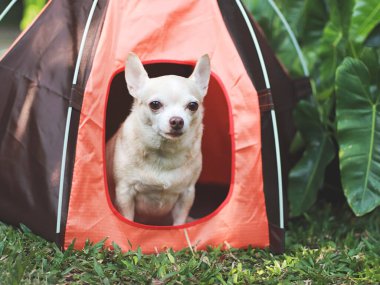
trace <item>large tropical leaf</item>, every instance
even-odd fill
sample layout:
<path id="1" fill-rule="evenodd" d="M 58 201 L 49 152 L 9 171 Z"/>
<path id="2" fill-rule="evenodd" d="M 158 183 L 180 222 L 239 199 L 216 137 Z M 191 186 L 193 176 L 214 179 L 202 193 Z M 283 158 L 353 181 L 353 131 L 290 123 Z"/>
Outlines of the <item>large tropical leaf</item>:
<path id="1" fill-rule="evenodd" d="M 337 67 L 346 55 L 346 49 L 347 39 L 348 38 L 344 37 L 342 27 L 339 22 L 330 21 L 324 30 L 323 36 L 319 48 L 319 55 L 321 59 L 320 67 L 318 70 L 322 83 L 324 83 L 328 86 L 333 86 L 334 79 L 335 75 L 335 71 Z"/>
<path id="2" fill-rule="evenodd" d="M 303 53 L 307 61 L 309 67 L 313 66 L 318 59 L 316 47 L 320 45 L 320 41 L 326 24 L 328 20 L 327 6 L 326 6 L 325 1 L 303 0 L 282 0 L 277 2 L 280 9 L 284 14 L 286 18 L 297 38 L 298 42 L 303 48 Z M 278 54 L 281 60 L 290 71 L 292 75 L 301 76 L 304 74 L 294 48 L 293 44 L 289 41 L 283 41 L 283 43 Z M 282 23 L 281 24 L 282 30 L 285 30 Z M 289 35 L 287 35 L 287 39 L 289 39 Z"/>
<path id="3" fill-rule="evenodd" d="M 337 70 L 336 81 L 337 105 L 336 111 L 337 121 L 337 131 L 339 147 L 340 149 L 339 154 L 342 184 L 349 204 L 357 216 L 364 215 L 380 205 L 380 101 L 380 77 L 376 78 L 372 77 L 367 67 L 361 60 L 350 58 L 346 58 Z"/>
<path id="4" fill-rule="evenodd" d="M 281 1 L 277 1 L 282 11 L 285 13 L 287 20 L 300 41 L 300 43 L 304 45 L 313 44 L 317 44 L 323 32 L 324 27 L 328 19 L 327 7 L 324 1 L 306 0 L 283 0 Z"/>
<path id="5" fill-rule="evenodd" d="M 335 156 L 335 152 L 334 145 L 329 134 L 321 122 L 319 116 L 318 110 L 309 101 L 301 101 L 296 108 L 294 114 L 297 127 L 306 143 L 306 148 L 301 159 L 290 172 L 289 177 L 289 192 L 290 212 L 291 216 L 299 216 L 313 205 L 316 200 L 318 191 L 322 186 L 324 182 L 325 170 L 327 166 Z"/>
<path id="6" fill-rule="evenodd" d="M 334 23 L 334 25 L 339 26 L 341 31 L 343 35 L 343 37 L 348 37 L 350 27 L 352 18 L 352 14 L 355 3 L 356 0 L 326 0 L 327 5 L 329 10 L 329 13 L 330 21 Z"/>
<path id="7" fill-rule="evenodd" d="M 314 68 L 313 76 L 319 79 L 317 82 L 317 88 L 319 92 L 318 97 L 319 99 L 324 100 L 328 98 L 334 92 L 335 73 L 336 69 L 347 54 L 347 46 L 349 43 L 349 32 L 352 10 L 354 6 L 354 0 L 326 0 L 329 11 L 329 23 L 325 26 L 318 50 L 318 53 L 320 61 L 316 69 Z"/>
<path id="8" fill-rule="evenodd" d="M 362 51 L 360 55 L 360 59 L 366 66 L 369 71 L 369 76 L 370 85 L 377 85 L 380 77 L 380 58 L 377 52 L 376 53 L 376 49 L 366 47 L 362 49 Z"/>
<path id="9" fill-rule="evenodd" d="M 319 42 L 321 37 L 328 18 L 327 8 L 324 1 L 307 0 L 305 3 L 305 9 L 303 15 L 302 21 L 299 26 L 303 27 L 299 34 L 302 39 L 300 40 L 302 44 L 311 44 Z"/>
<path id="10" fill-rule="evenodd" d="M 355 41 L 359 43 L 363 43 L 363 42 L 374 28 L 378 24 L 380 23 L 380 0 L 357 0 L 354 7 L 351 21 L 350 34 L 350 38 Z"/>
<path id="11" fill-rule="evenodd" d="M 327 0 L 327 3 L 329 11 L 329 21 L 325 27 L 320 43 L 319 50 L 319 55 L 321 60 L 320 71 L 320 75 L 322 82 L 325 82 L 328 86 L 333 85 L 336 69 L 346 55 L 346 47 L 349 40 L 349 30 L 352 10 L 354 6 L 354 0 Z"/>

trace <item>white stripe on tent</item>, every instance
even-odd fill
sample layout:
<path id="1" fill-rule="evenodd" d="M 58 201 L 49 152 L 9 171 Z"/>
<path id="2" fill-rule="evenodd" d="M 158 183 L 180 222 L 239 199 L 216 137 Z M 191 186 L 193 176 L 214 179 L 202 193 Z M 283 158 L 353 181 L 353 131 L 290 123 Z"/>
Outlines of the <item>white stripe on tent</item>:
<path id="1" fill-rule="evenodd" d="M 281 159 L 280 152 L 279 139 L 278 134 L 278 130 L 276 116 L 274 109 L 272 109 L 271 112 L 272 122 L 273 126 L 274 138 L 276 154 L 277 169 L 278 179 L 279 202 L 280 225 L 280 229 L 284 229 L 284 214 L 283 199 L 283 195 L 282 174 Z"/>
<path id="2" fill-rule="evenodd" d="M 69 135 L 70 128 L 69 128 L 71 121 L 72 108 L 70 105 L 68 108 L 64 139 L 61 167 L 60 181 L 59 190 L 59 194 L 57 214 L 56 234 L 60 233 L 60 228 L 62 212 L 62 200 L 63 194 L 64 178 L 66 163 L 67 147 Z M 78 55 L 72 83 L 74 85 L 76 85 L 79 71 L 80 64 L 83 53 L 83 51 L 87 36 L 91 21 L 97 4 L 98 0 L 94 0 L 88 17 L 82 38 Z"/>
<path id="3" fill-rule="evenodd" d="M 90 25 L 92 19 L 98 0 L 94 0 L 93 4 L 90 11 L 89 15 L 84 31 L 83 36 L 80 47 L 76 64 L 74 74 L 72 85 L 76 85 L 77 81 L 78 74 L 79 72 L 79 68 L 83 52 L 85 43 Z"/>
<path id="4" fill-rule="evenodd" d="M 10 10 L 12 7 L 17 1 L 18 0 L 12 0 L 3 11 L 0 15 L 0 23 L 1 21 L 6 15 Z"/>
<path id="5" fill-rule="evenodd" d="M 280 227 L 282 230 L 284 227 L 284 223 L 283 200 L 283 194 L 282 175 L 281 160 L 279 142 L 277 125 L 275 112 L 272 108 L 271 113 L 274 136 L 276 156 L 277 166 L 278 191 L 279 203 Z M 263 72 L 266 88 L 269 89 L 271 88 L 265 63 L 257 38 L 248 16 L 240 0 L 236 0 L 236 3 L 238 6 L 249 30 L 251 36 L 257 51 L 261 68 Z"/>
<path id="6" fill-rule="evenodd" d="M 63 150 L 62 158 L 60 175 L 59 194 L 57 216 L 56 233 L 60 233 L 61 214 L 62 212 L 62 200 L 63 194 L 64 178 L 66 163 L 67 145 L 68 141 L 69 129 L 71 120 L 72 108 L 73 107 L 69 107 L 68 109 L 66 121 L 65 132 Z"/>
<path id="7" fill-rule="evenodd" d="M 279 9 L 276 4 L 272 0 L 268 0 L 268 1 L 282 22 L 287 31 L 289 35 L 293 45 L 295 48 L 301 64 L 305 76 L 309 76 L 309 72 L 306 61 L 301 50 L 301 49 L 291 28 L 284 16 Z"/>

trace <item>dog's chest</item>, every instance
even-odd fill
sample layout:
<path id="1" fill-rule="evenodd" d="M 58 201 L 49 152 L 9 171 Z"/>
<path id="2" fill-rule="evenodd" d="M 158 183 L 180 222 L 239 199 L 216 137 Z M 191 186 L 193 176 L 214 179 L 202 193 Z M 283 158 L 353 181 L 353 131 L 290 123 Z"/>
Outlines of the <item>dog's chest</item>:
<path id="1" fill-rule="evenodd" d="M 199 161 L 188 159 L 184 156 L 178 156 L 174 159 L 150 155 L 147 159 L 141 166 L 135 185 L 133 187 L 136 194 L 135 198 L 136 202 L 136 207 L 144 211 L 150 210 L 159 211 L 170 211 L 178 199 L 179 195 L 188 189 L 194 182 L 194 175 L 197 171 Z"/>
<path id="2" fill-rule="evenodd" d="M 157 185 L 137 183 L 134 187 L 136 193 L 135 195 L 136 209 L 143 212 L 152 211 L 164 212 L 165 213 L 171 210 L 181 192 L 180 188 L 174 187 L 168 187 L 165 185 L 155 184 Z"/>
<path id="3" fill-rule="evenodd" d="M 148 193 L 148 194 L 153 193 L 153 194 L 160 193 L 161 196 L 177 194 L 178 195 L 191 185 L 194 179 L 194 171 L 196 170 L 198 162 L 194 161 L 186 161 L 186 159 L 179 157 L 175 159 L 160 158 L 155 157 L 145 161 L 141 164 L 138 170 L 135 174 L 135 183 L 134 188 L 136 192 L 141 194 Z"/>
<path id="4" fill-rule="evenodd" d="M 140 157 L 140 166 L 143 167 L 145 166 L 153 171 L 159 171 L 167 175 L 169 175 L 177 170 L 177 169 L 185 167 L 185 165 L 192 163 L 193 159 L 188 151 L 180 152 L 172 154 L 158 150 L 157 151 L 151 152 L 147 151 L 143 151 Z"/>

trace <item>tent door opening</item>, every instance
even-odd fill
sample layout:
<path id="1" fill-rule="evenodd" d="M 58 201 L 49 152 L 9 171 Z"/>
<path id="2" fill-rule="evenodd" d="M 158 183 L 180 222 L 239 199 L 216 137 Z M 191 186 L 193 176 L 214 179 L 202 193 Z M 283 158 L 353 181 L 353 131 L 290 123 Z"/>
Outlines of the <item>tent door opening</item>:
<path id="1" fill-rule="evenodd" d="M 202 172 L 196 186 L 196 191 L 195 200 L 190 212 L 191 217 L 197 219 L 210 215 L 223 204 L 231 190 L 232 185 L 231 180 L 233 168 L 232 162 L 233 160 L 232 156 L 233 152 L 231 140 L 230 127 L 231 114 L 227 97 L 221 84 L 216 76 L 211 75 L 208 92 L 205 98 L 204 103 L 205 110 L 204 115 L 204 130 L 202 142 L 202 147 L 203 165 Z M 117 130 L 129 114 L 133 103 L 133 98 L 128 92 L 124 76 L 124 71 L 121 71 L 112 78 L 110 85 L 106 110 L 105 131 L 105 139 L 107 142 Z M 193 65 L 168 62 L 156 62 L 143 65 L 148 72 L 149 78 L 172 74 L 187 77 L 193 72 Z M 113 190 L 108 190 L 112 202 L 114 195 Z"/>

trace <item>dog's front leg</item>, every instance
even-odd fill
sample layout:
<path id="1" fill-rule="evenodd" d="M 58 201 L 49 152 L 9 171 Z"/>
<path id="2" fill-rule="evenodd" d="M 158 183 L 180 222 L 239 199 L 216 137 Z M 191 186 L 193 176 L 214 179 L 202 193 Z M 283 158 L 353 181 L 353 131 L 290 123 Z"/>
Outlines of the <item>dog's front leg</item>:
<path id="1" fill-rule="evenodd" d="M 194 201 L 195 195 L 195 189 L 194 185 L 193 185 L 180 195 L 172 211 L 173 223 L 173 225 L 180 225 L 185 223 L 189 213 L 191 207 Z"/>
<path id="2" fill-rule="evenodd" d="M 128 186 L 122 185 L 117 185 L 116 188 L 116 204 L 118 209 L 123 216 L 129 220 L 132 221 L 134 220 L 135 207 L 134 194 L 134 190 L 128 188 Z"/>

